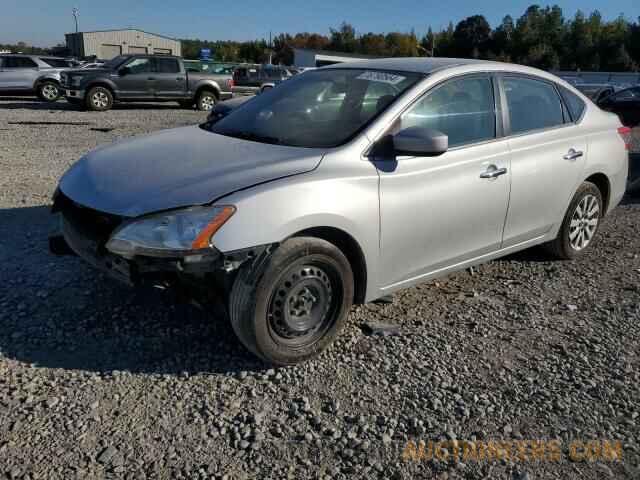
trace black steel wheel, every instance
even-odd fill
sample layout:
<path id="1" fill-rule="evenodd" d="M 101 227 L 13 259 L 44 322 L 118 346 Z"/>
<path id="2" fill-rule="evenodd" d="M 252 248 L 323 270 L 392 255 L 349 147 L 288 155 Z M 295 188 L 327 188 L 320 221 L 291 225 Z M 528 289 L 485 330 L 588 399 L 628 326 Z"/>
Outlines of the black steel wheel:
<path id="1" fill-rule="evenodd" d="M 316 356 L 331 344 L 345 323 L 353 300 L 354 288 L 351 266 L 344 255 L 335 245 L 320 239 L 308 237 L 300 237 L 287 240 L 271 255 L 267 262 L 243 267 L 234 282 L 229 301 L 229 312 L 233 328 L 241 342 L 252 352 L 266 361 L 278 365 L 290 365 L 305 361 Z"/>

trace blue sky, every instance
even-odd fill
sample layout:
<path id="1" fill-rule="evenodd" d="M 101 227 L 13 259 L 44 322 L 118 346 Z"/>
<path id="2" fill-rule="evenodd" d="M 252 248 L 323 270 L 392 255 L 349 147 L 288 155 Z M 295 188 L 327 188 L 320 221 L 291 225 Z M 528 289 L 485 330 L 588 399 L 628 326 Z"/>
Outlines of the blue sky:
<path id="1" fill-rule="evenodd" d="M 421 36 L 430 25 L 437 29 L 474 14 L 483 14 L 494 26 L 505 15 L 520 16 L 529 5 L 537 2 L 530 0 L 447 0 L 436 2 L 425 0 L 394 0 L 390 1 L 368 0 L 228 0 L 223 2 L 208 0 L 111 0 L 99 2 L 95 0 L 0 0 L 0 43 L 12 43 L 21 40 L 39 46 L 48 46 L 64 40 L 64 33 L 73 30 L 72 7 L 77 6 L 80 11 L 80 30 L 95 30 L 133 26 L 153 32 L 181 38 L 222 39 L 243 40 L 268 37 L 270 29 L 274 33 L 307 31 L 325 33 L 345 20 L 353 24 L 358 32 L 416 31 Z M 597 8 L 608 20 L 622 14 L 631 19 L 636 19 L 640 14 L 640 0 L 559 0 L 555 2 L 562 7 L 566 16 L 572 16 L 578 8 L 588 12 Z"/>

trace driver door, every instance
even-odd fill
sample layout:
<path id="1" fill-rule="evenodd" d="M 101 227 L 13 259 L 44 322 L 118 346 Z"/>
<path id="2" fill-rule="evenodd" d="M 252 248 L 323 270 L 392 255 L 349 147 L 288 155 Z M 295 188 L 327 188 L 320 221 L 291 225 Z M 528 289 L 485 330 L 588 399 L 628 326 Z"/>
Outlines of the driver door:
<path id="1" fill-rule="evenodd" d="M 119 91 L 119 97 L 123 99 L 148 99 L 150 100 L 154 98 L 154 92 L 156 80 L 154 75 L 153 60 L 149 57 L 136 57 L 128 62 L 119 69 L 119 77 L 117 80 L 117 84 Z"/>
<path id="2" fill-rule="evenodd" d="M 449 136 L 449 151 L 437 157 L 413 157 L 375 158 L 374 163 L 378 169 L 380 178 L 381 244 L 383 278 L 381 283 L 383 290 L 391 290 L 412 284 L 500 249 L 510 190 L 510 155 L 507 141 L 500 138 L 501 122 L 497 114 L 493 79 L 487 75 L 472 75 L 448 81 L 429 91 L 397 120 L 392 129 L 392 134 L 409 127 L 419 126 L 440 131 Z M 498 171 L 498 175 L 487 177 L 487 173 Z"/>

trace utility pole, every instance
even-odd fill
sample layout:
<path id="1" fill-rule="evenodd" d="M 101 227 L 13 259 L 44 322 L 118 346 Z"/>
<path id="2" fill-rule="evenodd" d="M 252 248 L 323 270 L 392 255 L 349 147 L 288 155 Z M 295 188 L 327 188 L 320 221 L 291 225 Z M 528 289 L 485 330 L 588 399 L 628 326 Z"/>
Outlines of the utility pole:
<path id="1" fill-rule="evenodd" d="M 75 33 L 77 34 L 79 30 L 78 25 L 78 20 L 79 12 L 78 8 L 75 8 L 75 6 L 72 10 L 72 14 L 74 18 L 75 24 Z"/>

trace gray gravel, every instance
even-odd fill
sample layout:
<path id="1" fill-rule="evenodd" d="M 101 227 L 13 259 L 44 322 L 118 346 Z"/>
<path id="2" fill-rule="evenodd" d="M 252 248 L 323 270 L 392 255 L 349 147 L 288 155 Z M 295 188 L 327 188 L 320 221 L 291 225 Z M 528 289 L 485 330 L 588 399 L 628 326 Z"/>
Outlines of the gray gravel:
<path id="1" fill-rule="evenodd" d="M 50 222 L 47 209 L 58 178 L 69 165 L 90 148 L 121 138 L 201 121 L 204 115 L 167 105 L 124 106 L 103 114 L 74 111 L 61 101 L 51 106 L 24 99 L 0 99 L 0 478 L 264 478 L 448 478 L 563 479 L 640 478 L 640 359 L 638 346 L 640 330 L 640 198 L 629 198 L 604 222 L 596 248 L 578 262 L 554 262 L 535 249 L 396 294 L 391 305 L 370 305 L 353 308 L 348 326 L 337 344 L 317 360 L 298 367 L 275 370 L 258 362 L 239 345 L 225 321 L 186 305 L 177 305 L 159 292 L 134 292 L 99 275 L 78 259 L 51 257 L 45 245 Z M 625 445 L 623 462 L 569 462 L 565 451 L 557 464 L 504 461 L 459 464 L 438 462 L 407 463 L 400 456 L 408 439 L 541 439 L 559 439 L 565 449 L 571 439 L 618 439 Z M 367 322 L 401 325 L 400 333 L 366 336 L 360 328 Z M 14 122 L 59 122 L 59 124 L 14 125 Z"/>

